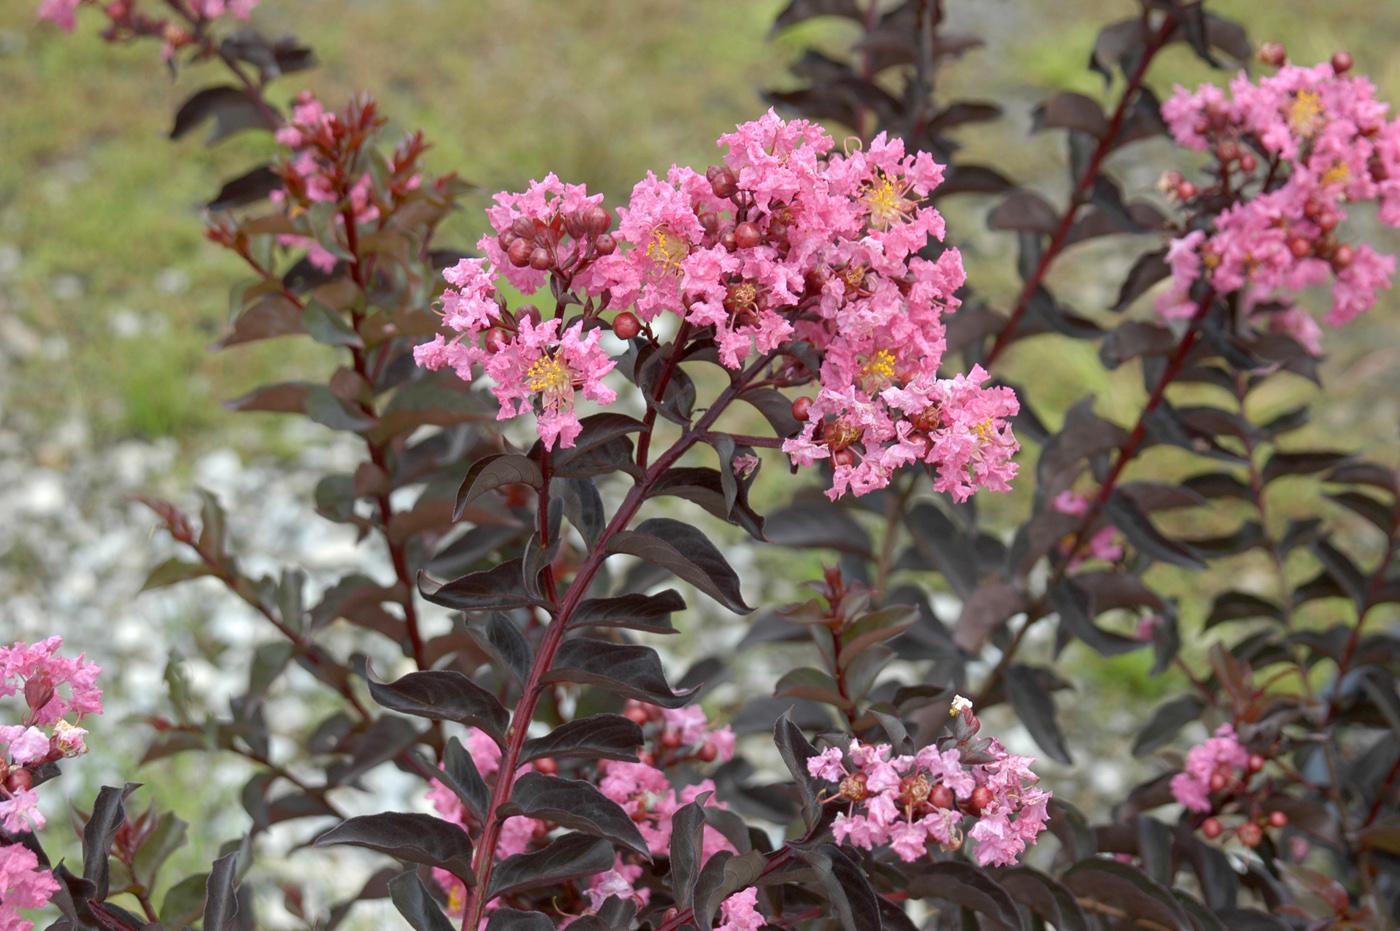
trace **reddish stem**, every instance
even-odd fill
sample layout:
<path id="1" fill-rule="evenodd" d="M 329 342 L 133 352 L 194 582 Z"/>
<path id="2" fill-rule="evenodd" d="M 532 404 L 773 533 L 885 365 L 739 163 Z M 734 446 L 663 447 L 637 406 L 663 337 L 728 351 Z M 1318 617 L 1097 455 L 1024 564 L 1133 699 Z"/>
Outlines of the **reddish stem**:
<path id="1" fill-rule="evenodd" d="M 713 405 L 659 457 L 630 490 L 580 566 L 539 645 L 520 699 L 513 713 L 511 726 L 499 765 L 486 815 L 481 839 L 476 849 L 473 869 L 474 879 L 461 925 L 463 931 L 477 928 L 489 900 L 487 894 L 496 859 L 496 851 L 503 821 L 498 812 L 510 797 L 520 757 L 537 705 L 548 684 L 543 681 L 563 640 L 570 620 L 607 556 L 608 542 L 629 524 L 658 480 L 693 445 L 702 438 L 724 410 L 770 360 L 770 356 L 764 356 L 739 375 L 716 399 Z"/>
<path id="2" fill-rule="evenodd" d="M 1174 17 L 1169 15 L 1144 48 L 1140 61 L 1129 78 L 1119 102 L 1071 194 L 1071 200 L 1051 238 L 1050 242 L 1024 286 L 1008 319 L 983 361 L 985 367 L 990 368 L 1009 346 L 1034 297 L 1053 263 L 1066 246 L 1071 230 L 1080 210 L 1089 200 L 1089 194 L 1105 160 L 1116 144 L 1124 122 L 1142 85 L 1148 68 L 1155 55 L 1166 45 L 1177 25 Z"/>

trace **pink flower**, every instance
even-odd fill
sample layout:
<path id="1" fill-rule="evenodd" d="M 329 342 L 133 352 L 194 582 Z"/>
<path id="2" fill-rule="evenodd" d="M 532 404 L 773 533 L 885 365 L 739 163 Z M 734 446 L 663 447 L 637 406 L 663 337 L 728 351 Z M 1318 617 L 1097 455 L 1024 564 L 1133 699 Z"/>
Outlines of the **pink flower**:
<path id="1" fill-rule="evenodd" d="M 30 789 L 18 789 L 13 791 L 9 799 L 0 798 L 0 826 L 13 835 L 42 829 L 46 823 L 46 818 L 37 808 L 38 798 L 37 793 Z"/>
<path id="2" fill-rule="evenodd" d="M 17 764 L 24 765 L 43 759 L 49 753 L 49 736 L 38 728 L 32 726 L 27 728 L 13 728 L 19 732 L 8 737 L 4 734 L 5 728 L 0 728 L 0 742 L 5 742 L 8 738 L 10 758 Z"/>
<path id="3" fill-rule="evenodd" d="M 41 0 L 36 17 L 41 20 L 47 20 L 65 31 L 70 32 L 74 31 L 76 24 L 75 11 L 80 4 L 81 0 Z"/>
<path id="4" fill-rule="evenodd" d="M 1227 723 L 1220 725 L 1214 736 L 1189 750 L 1184 771 L 1177 774 L 1171 779 L 1171 789 L 1177 801 L 1191 811 L 1208 812 L 1212 810 L 1210 799 L 1212 778 L 1219 776 L 1233 783 L 1248 761 L 1248 753 L 1238 741 L 1231 725 Z"/>
<path id="5" fill-rule="evenodd" d="M 20 916 L 19 909 L 38 909 L 44 907 L 59 888 L 59 884 L 50 871 L 39 866 L 37 855 L 22 844 L 0 844 L 0 929 L 7 931 L 31 931 L 33 924 Z"/>
<path id="6" fill-rule="evenodd" d="M 484 362 L 485 372 L 497 382 L 492 389 L 501 406 L 497 419 L 504 420 L 521 414 L 538 405 L 537 428 L 546 449 L 553 447 L 556 441 L 564 448 L 572 447 L 581 429 L 575 409 L 575 394 L 580 390 L 585 398 L 604 404 L 613 402 L 617 395 L 601 381 L 617 364 L 597 345 L 603 332 L 595 327 L 584 336 L 581 321 L 575 323 L 559 337 L 560 320 L 556 318 L 535 325 L 526 317 L 521 317 L 516 338 Z"/>
<path id="7" fill-rule="evenodd" d="M 721 923 L 715 927 L 715 931 L 759 931 L 765 924 L 765 919 L 757 909 L 757 888 L 749 887 L 726 898 L 721 905 Z"/>

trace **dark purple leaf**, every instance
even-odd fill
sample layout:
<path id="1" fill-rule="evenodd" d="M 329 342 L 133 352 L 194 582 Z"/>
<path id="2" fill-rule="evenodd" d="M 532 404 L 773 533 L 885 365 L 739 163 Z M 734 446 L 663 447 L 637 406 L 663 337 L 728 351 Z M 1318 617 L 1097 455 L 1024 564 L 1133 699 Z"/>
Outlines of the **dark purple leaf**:
<path id="1" fill-rule="evenodd" d="M 521 815 L 554 822 L 566 828 L 609 840 L 626 848 L 649 860 L 650 855 L 646 842 L 629 816 L 619 805 L 606 797 L 592 783 L 527 771 L 517 778 L 509 802 L 500 809 L 501 816 Z"/>
<path id="2" fill-rule="evenodd" d="M 415 931 L 455 931 L 455 927 L 433 899 L 417 875 L 417 871 L 411 869 L 399 875 L 389 882 L 390 898 L 397 909 Z"/>
<path id="3" fill-rule="evenodd" d="M 1057 210 L 1038 193 L 1025 189 L 1019 189 L 1008 196 L 987 217 L 988 228 L 995 230 L 1022 230 L 1051 234 L 1057 229 L 1061 218 Z"/>
<path id="4" fill-rule="evenodd" d="M 363 847 L 392 856 L 404 861 L 445 869 L 469 885 L 474 881 L 471 865 L 472 843 L 467 833 L 457 825 L 426 814 L 407 812 L 387 812 L 373 815 L 352 817 L 318 837 L 314 846 L 350 845 Z"/>
<path id="5" fill-rule="evenodd" d="M 541 758 L 580 758 L 588 760 L 610 759 L 636 762 L 636 748 L 643 744 L 644 737 L 639 726 L 628 718 L 614 714 L 596 714 L 561 724 L 548 734 L 525 741 L 520 758 L 522 764 Z"/>
<path id="6" fill-rule="evenodd" d="M 686 605 L 680 594 L 674 590 L 668 589 L 653 595 L 629 594 L 615 597 L 583 600 L 574 611 L 569 621 L 571 627 L 618 627 L 655 633 L 676 633 L 670 621 L 671 614 L 685 609 Z"/>
<path id="7" fill-rule="evenodd" d="M 543 483 L 543 477 L 537 464 L 526 456 L 515 454 L 500 454 L 486 457 L 472 464 L 458 492 L 453 513 L 453 521 L 459 520 L 466 507 L 485 493 L 513 484 L 522 484 L 539 489 Z"/>
<path id="8" fill-rule="evenodd" d="M 690 700 L 691 691 L 673 692 L 666 680 L 659 656 L 649 647 L 617 643 L 589 638 L 575 638 L 564 642 L 559 649 L 554 665 L 544 677 L 545 682 L 570 682 L 596 686 L 622 696 L 671 708 L 681 707 Z"/>
<path id="9" fill-rule="evenodd" d="M 608 544 L 609 552 L 632 555 L 665 569 L 699 589 L 733 612 L 747 615 L 752 609 L 743 600 L 738 577 L 719 551 L 704 534 L 692 525 L 669 518 L 652 518 L 639 524 L 635 530 L 618 532 Z"/>
<path id="10" fill-rule="evenodd" d="M 523 562 L 519 559 L 511 559 L 488 570 L 471 573 L 446 583 L 441 583 L 419 573 L 419 590 L 428 601 L 456 610 L 467 611 L 507 610 L 538 605 L 539 601 L 524 590 L 521 583 Z"/>
<path id="11" fill-rule="evenodd" d="M 984 871 L 966 862 L 950 860 L 919 867 L 910 884 L 910 892 L 922 898 L 936 898 L 952 902 L 960 906 L 988 916 L 993 922 L 1009 928 L 1021 928 L 1021 922 L 1013 899 L 999 883 Z"/>
<path id="12" fill-rule="evenodd" d="M 474 683 L 465 675 L 454 670 L 426 670 L 410 673 L 391 683 L 378 683 L 369 677 L 368 682 L 372 698 L 383 707 L 406 714 L 437 720 L 447 720 L 481 729 L 499 743 L 503 743 L 506 729 L 511 721 L 509 713 L 492 693 Z"/>
<path id="13" fill-rule="evenodd" d="M 257 202 L 265 199 L 273 192 L 283 188 L 281 177 L 267 165 L 262 165 L 226 182 L 217 194 L 206 206 L 210 211 L 223 211 Z"/>
<path id="14" fill-rule="evenodd" d="M 1087 96 L 1072 92 L 1062 92 L 1036 106 L 1032 112 L 1032 132 L 1038 132 L 1046 129 L 1063 128 L 1078 130 L 1096 137 L 1102 137 L 1108 129 L 1108 122 L 1099 104 Z"/>
<path id="15" fill-rule="evenodd" d="M 207 931 L 235 931 L 239 926 L 236 920 L 238 914 L 237 887 L 239 852 L 235 850 L 220 857 L 214 861 L 206 884 L 201 927 Z"/>
<path id="16" fill-rule="evenodd" d="M 272 130 L 277 128 L 277 124 L 245 90 L 231 86 L 213 86 L 198 91 L 180 106 L 169 135 L 171 139 L 179 139 L 210 118 L 215 121 L 214 127 L 205 143 L 211 144 L 243 130 L 257 128 Z"/>
<path id="17" fill-rule="evenodd" d="M 1064 874 L 1061 881 L 1081 900 L 1104 905 L 1140 919 L 1150 920 L 1162 927 L 1179 931 L 1194 931 L 1194 927 L 1180 905 L 1168 890 L 1129 865 L 1106 859 L 1090 859 L 1078 863 Z"/>
<path id="18" fill-rule="evenodd" d="M 1056 718 L 1056 711 L 1053 693 L 1042 688 L 1032 668 L 1014 663 L 1004 671 L 1005 688 L 1010 702 L 1018 717 L 1041 749 L 1051 758 L 1068 766 L 1073 762 Z"/>
<path id="19" fill-rule="evenodd" d="M 584 878 L 612 869 L 616 859 L 613 845 L 603 838 L 576 833 L 570 833 L 559 837 L 542 849 L 510 856 L 500 863 L 493 872 L 488 897 L 513 896 Z"/>

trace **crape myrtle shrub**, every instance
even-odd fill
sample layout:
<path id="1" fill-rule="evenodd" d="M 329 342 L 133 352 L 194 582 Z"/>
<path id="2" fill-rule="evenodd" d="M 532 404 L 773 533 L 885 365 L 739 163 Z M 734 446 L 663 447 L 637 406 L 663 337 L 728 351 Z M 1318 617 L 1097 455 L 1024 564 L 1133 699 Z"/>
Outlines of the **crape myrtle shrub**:
<path id="1" fill-rule="evenodd" d="M 253 827 L 199 876 L 160 876 L 186 828 L 169 813 L 127 806 L 135 785 L 103 789 L 80 823 L 82 864 L 52 863 L 40 842 L 36 795 L 85 744 L 101 702 L 96 666 L 52 640 L 0 649 L 0 928 L 25 928 L 47 902 L 58 928 L 253 928 L 258 842 L 275 824 L 317 846 L 358 845 L 399 863 L 324 904 L 294 874 L 275 877 L 281 922 L 333 929 L 364 899 L 388 898 L 415 929 L 1104 928 L 1391 928 L 1396 918 L 1400 704 L 1395 683 L 1397 475 L 1348 451 L 1298 445 L 1313 405 L 1271 410 L 1272 385 L 1316 381 L 1323 331 L 1369 309 L 1395 269 L 1348 224 L 1354 211 L 1400 223 L 1400 127 L 1346 54 L 1303 67 L 1195 3 L 1155 0 L 1100 32 L 1089 57 L 1115 102 L 1062 92 L 1035 107 L 1034 130 L 1064 135 L 1072 179 L 1064 205 L 1017 185 L 996 166 L 965 163 L 953 139 L 1000 115 L 996 104 L 940 98 L 937 71 L 978 43 L 944 31 L 940 1 L 793 0 L 775 29 L 824 15 L 855 20 L 861 36 L 846 58 L 808 51 L 771 112 L 722 136 L 714 166 L 647 176 L 618 208 L 552 175 L 491 198 L 488 235 L 468 251 L 435 235 L 469 186 L 425 169 L 420 135 L 393 142 L 369 97 L 332 104 L 281 90 L 314 57 L 298 39 L 265 37 L 248 19 L 256 0 L 44 0 L 39 14 L 64 28 L 96 20 L 110 42 L 158 40 L 169 68 L 216 59 L 228 75 L 179 104 L 170 135 L 274 132 L 278 157 L 226 182 L 209 204 L 209 239 L 243 259 L 251 274 L 221 348 L 279 337 L 309 337 L 341 360 L 330 379 L 263 385 L 229 405 L 301 416 L 363 440 L 363 463 L 318 485 L 315 512 L 375 540 L 385 566 L 313 592 L 298 569 L 256 578 L 241 570 L 214 493 L 197 519 L 158 499 L 146 502 L 184 553 L 154 569 L 149 587 L 212 578 L 268 621 L 270 639 L 245 658 L 248 686 L 223 713 L 203 712 L 172 669 L 170 703 L 150 717 L 150 760 L 181 753 L 236 754 L 257 768 L 241 795 Z M 1075 739 L 1057 724 L 1054 694 L 1073 685 L 1056 657 L 1074 640 L 1106 656 L 1145 650 L 1185 688 L 1148 714 L 1130 752 L 1158 760 L 1157 776 L 1086 818 L 981 726 L 980 711 L 1007 703 L 1046 756 L 1068 764 Z M 760 543 L 817 551 L 830 565 L 802 605 L 760 605 L 744 643 L 812 641 L 819 665 L 792 669 L 722 725 L 696 704 L 733 657 L 708 655 L 677 676 L 642 639 L 673 632 L 687 605 L 668 577 L 744 616 L 752 593 L 702 527 L 662 516 L 664 496 L 686 499 Z M 1093 340 L 1105 368 L 1138 368 L 1148 397 L 1133 423 L 1104 420 L 1089 397 L 1066 411 L 1040 411 L 1036 383 L 1007 384 L 997 375 L 1012 344 L 1048 353 L 1060 339 Z M 1021 289 L 1007 308 L 979 301 L 936 205 L 949 196 L 990 198 L 989 226 L 1015 236 Z M 1060 255 L 1105 235 L 1147 245 L 1107 308 L 1074 307 L 1045 284 Z M 1159 197 L 1129 196 L 1106 170 L 1117 152 L 1164 134 L 1178 147 Z M 1237 76 L 1159 101 L 1144 83 L 1163 48 L 1179 43 Z M 294 665 L 310 674 L 336 709 L 297 734 L 267 713 L 268 690 Z M 372 812 L 365 778 L 382 766 L 412 774 L 433 812 Z M 761 467 L 811 472 L 817 481 L 764 519 L 748 496 Z M 1232 576 L 1263 564 L 1271 583 L 1226 591 L 1209 604 L 1170 598 L 1210 566 Z M 986 519 L 976 502 L 1013 485 L 1031 487 L 1016 518 Z M 1178 655 L 1183 613 L 1209 644 L 1199 667 Z M 1281 489 L 1315 496 L 1308 519 L 1274 516 Z M 782 772 L 735 734 L 771 730 Z M 1193 463 L 1182 481 L 1146 479 L 1165 458 Z M 423 615 L 427 603 L 451 610 L 450 629 Z M 1195 721 L 1211 736 L 1194 746 L 1180 732 Z"/>

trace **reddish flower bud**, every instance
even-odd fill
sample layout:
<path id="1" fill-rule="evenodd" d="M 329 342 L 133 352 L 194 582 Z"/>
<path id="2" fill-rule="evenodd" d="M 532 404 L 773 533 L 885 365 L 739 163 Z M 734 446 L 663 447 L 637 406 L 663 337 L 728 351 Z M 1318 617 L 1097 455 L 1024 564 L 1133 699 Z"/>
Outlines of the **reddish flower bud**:
<path id="1" fill-rule="evenodd" d="M 553 258 L 549 250 L 543 247 L 536 247 L 531 253 L 529 259 L 529 264 L 532 269 L 544 271 L 550 268 L 553 264 Z"/>
<path id="2" fill-rule="evenodd" d="M 587 233 L 595 237 L 607 232 L 611 226 L 612 216 L 608 210 L 595 204 L 585 212 L 583 218 L 583 225 Z"/>
<path id="3" fill-rule="evenodd" d="M 832 458 L 835 465 L 849 467 L 854 465 L 856 460 L 854 452 L 848 448 L 844 448 L 833 453 Z"/>
<path id="4" fill-rule="evenodd" d="M 1292 255 L 1296 258 L 1301 259 L 1306 257 L 1313 251 L 1312 243 L 1303 237 L 1294 237 L 1289 244 L 1289 248 Z"/>
<path id="5" fill-rule="evenodd" d="M 1354 260 L 1355 254 L 1352 247 L 1344 244 L 1337 247 L 1333 252 L 1331 258 L 1333 267 L 1339 270 L 1344 269 L 1350 266 Z"/>
<path id="6" fill-rule="evenodd" d="M 1352 68 L 1354 64 L 1354 60 L 1352 55 L 1345 51 L 1339 51 L 1331 57 L 1331 64 L 1335 74 L 1340 75 L 1344 74 Z"/>
<path id="7" fill-rule="evenodd" d="M 1235 141 L 1227 140 L 1220 143 L 1216 148 L 1215 153 L 1218 159 L 1222 162 L 1231 162 L 1238 158 L 1240 154 L 1240 147 Z"/>
<path id="8" fill-rule="evenodd" d="M 1266 42 L 1260 46 L 1258 54 L 1259 59 L 1262 63 L 1272 67 L 1280 67 L 1287 61 L 1286 48 L 1280 42 Z"/>
<path id="9" fill-rule="evenodd" d="M 794 418 L 799 421 L 807 421 L 812 403 L 811 398 L 803 396 L 796 399 L 792 402 L 791 412 Z"/>
<path id="10" fill-rule="evenodd" d="M 1284 828 L 1289 822 L 1288 816 L 1283 811 L 1275 810 L 1268 815 L 1268 821 L 1269 825 L 1275 828 Z"/>
<path id="11" fill-rule="evenodd" d="M 639 725 L 643 725 L 649 720 L 649 716 L 644 708 L 638 706 L 627 707 L 624 713 L 625 717 Z"/>
<path id="12" fill-rule="evenodd" d="M 734 231 L 734 236 L 737 247 L 747 249 L 757 247 L 762 241 L 762 234 L 756 225 L 750 222 L 745 222 L 737 225 Z"/>
<path id="13" fill-rule="evenodd" d="M 697 755 L 702 762 L 712 762 L 716 760 L 718 756 L 718 751 L 714 745 L 708 742 L 702 746 Z"/>
<path id="14" fill-rule="evenodd" d="M 534 220 L 524 217 L 517 217 L 512 224 L 509 230 L 516 236 L 520 238 L 530 238 L 534 236 L 536 232 L 536 224 Z"/>
<path id="15" fill-rule="evenodd" d="M 613 323 L 613 332 L 619 339 L 630 340 L 637 336 L 641 328 L 640 320 L 632 312 L 622 312 L 615 317 Z"/>
<path id="16" fill-rule="evenodd" d="M 1218 819 L 1212 817 L 1206 819 L 1201 825 L 1200 830 L 1207 838 L 1212 839 L 1218 838 L 1223 832 L 1223 827 L 1221 823 Z"/>
<path id="17" fill-rule="evenodd" d="M 716 196 L 723 199 L 731 197 L 737 190 L 737 178 L 732 170 L 725 166 L 712 166 L 706 171 L 706 176 L 710 183 L 713 191 Z"/>
<path id="18" fill-rule="evenodd" d="M 485 348 L 493 355 L 503 350 L 511 341 L 508 333 L 504 330 L 498 327 L 493 327 L 487 331 L 484 340 Z"/>
<path id="19" fill-rule="evenodd" d="M 1264 768 L 1266 761 L 1262 755 L 1258 754 L 1252 754 L 1248 756 L 1247 764 L 1247 768 L 1250 773 L 1254 773 L 1258 772 Z"/>
<path id="20" fill-rule="evenodd" d="M 1239 162 L 1241 170 L 1246 173 L 1251 173 L 1255 171 L 1257 167 L 1257 160 L 1253 154 L 1245 153 L 1240 157 Z"/>
<path id="21" fill-rule="evenodd" d="M 1182 201 L 1190 200 L 1197 196 L 1198 192 L 1198 188 L 1191 181 L 1183 181 L 1176 189 L 1177 195 Z"/>
<path id="22" fill-rule="evenodd" d="M 1259 825 L 1252 822 L 1247 822 L 1239 826 L 1236 831 L 1237 836 L 1244 845 L 1251 848 L 1256 846 L 1263 840 L 1263 832 Z"/>
<path id="23" fill-rule="evenodd" d="M 29 770 L 21 768 L 10 772 L 5 782 L 6 788 L 12 792 L 24 791 L 32 788 L 33 782 L 33 777 Z"/>
<path id="24" fill-rule="evenodd" d="M 722 246 L 729 251 L 733 251 L 737 246 L 737 242 L 735 234 L 733 230 L 727 230 L 720 236 L 719 241 Z"/>
<path id="25" fill-rule="evenodd" d="M 699 220 L 705 232 L 712 235 L 716 233 L 719 227 L 720 218 L 717 214 L 711 211 L 704 211 L 699 214 Z"/>
<path id="26" fill-rule="evenodd" d="M 994 797 L 992 791 L 985 786 L 980 786 L 975 788 L 968 802 L 968 805 L 974 813 L 979 813 L 984 809 L 992 802 Z"/>
<path id="27" fill-rule="evenodd" d="M 934 787 L 929 796 L 929 802 L 935 807 L 941 809 L 948 809 L 953 807 L 955 800 L 954 793 L 946 786 L 941 784 Z"/>
<path id="28" fill-rule="evenodd" d="M 507 258 L 514 267 L 524 267 L 530 264 L 531 255 L 533 248 L 530 242 L 522 237 L 514 240 L 507 249 Z"/>
<path id="29" fill-rule="evenodd" d="M 610 255 L 616 250 L 616 242 L 613 236 L 608 233 L 603 233 L 594 238 L 593 245 L 597 253 L 601 255 Z"/>
<path id="30" fill-rule="evenodd" d="M 535 770 L 545 775 L 555 775 L 558 771 L 558 763 L 552 758 L 545 757 L 534 761 Z"/>
<path id="31" fill-rule="evenodd" d="M 1209 782 L 1209 787 L 1212 792 L 1218 792 L 1223 790 L 1228 784 L 1230 780 L 1222 773 L 1216 772 L 1211 775 Z"/>

